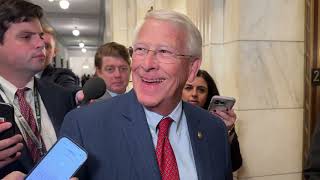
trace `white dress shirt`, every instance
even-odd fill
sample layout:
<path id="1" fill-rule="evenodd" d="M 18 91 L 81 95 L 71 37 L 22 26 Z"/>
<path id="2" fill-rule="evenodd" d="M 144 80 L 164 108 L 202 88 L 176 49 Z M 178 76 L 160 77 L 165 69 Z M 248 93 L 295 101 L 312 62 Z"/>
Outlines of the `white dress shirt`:
<path id="1" fill-rule="evenodd" d="M 185 114 L 182 109 L 182 102 L 180 101 L 176 108 L 167 116 L 173 119 L 172 123 L 169 130 L 169 140 L 174 152 L 178 167 L 179 172 L 179 176 L 181 180 L 196 180 L 198 179 L 192 147 L 190 140 L 187 123 Z M 152 112 L 144 108 L 148 125 L 152 136 L 154 147 L 156 148 L 158 136 L 157 133 L 158 133 L 157 126 L 160 121 L 165 117 L 154 112 Z"/>
<path id="2" fill-rule="evenodd" d="M 19 106 L 18 99 L 15 95 L 16 92 L 18 88 L 8 81 L 1 76 L 0 77 L 0 84 L 3 90 L 4 91 L 0 90 L 0 94 L 3 99 L 7 103 L 13 104 L 15 111 L 15 121 L 26 143 L 27 135 L 26 133 L 22 127 L 21 122 L 19 122 L 19 120 L 16 116 L 16 114 L 21 114 Z M 47 150 L 51 148 L 53 144 L 57 141 L 57 137 L 53 126 L 46 109 L 41 98 L 40 94 L 38 92 L 40 104 L 41 118 L 41 133 L 40 131 L 45 146 Z M 34 93 L 34 78 L 24 87 L 28 87 L 30 90 L 26 91 L 25 98 L 26 96 L 26 100 L 30 105 L 32 109 L 34 117 L 36 118 L 35 108 Z"/>

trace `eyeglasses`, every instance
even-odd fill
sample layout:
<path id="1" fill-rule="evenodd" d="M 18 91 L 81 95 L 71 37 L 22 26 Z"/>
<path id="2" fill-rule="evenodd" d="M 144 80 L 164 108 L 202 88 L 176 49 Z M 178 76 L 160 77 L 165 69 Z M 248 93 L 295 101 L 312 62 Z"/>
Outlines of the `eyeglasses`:
<path id="1" fill-rule="evenodd" d="M 110 74 L 115 72 L 116 70 L 117 68 L 119 72 L 122 73 L 126 73 L 130 71 L 130 68 L 126 66 L 118 66 L 120 67 L 112 66 L 108 66 L 104 68 L 104 72 L 105 71 Z"/>
<path id="2" fill-rule="evenodd" d="M 150 51 L 154 52 L 154 54 L 156 58 L 159 62 L 166 63 L 174 63 L 179 57 L 182 58 L 191 58 L 194 56 L 190 55 L 187 55 L 175 53 L 175 50 L 171 48 L 165 46 L 156 48 L 153 50 L 148 47 L 148 46 L 140 44 L 133 46 L 133 51 L 132 55 L 133 59 L 144 59 Z"/>

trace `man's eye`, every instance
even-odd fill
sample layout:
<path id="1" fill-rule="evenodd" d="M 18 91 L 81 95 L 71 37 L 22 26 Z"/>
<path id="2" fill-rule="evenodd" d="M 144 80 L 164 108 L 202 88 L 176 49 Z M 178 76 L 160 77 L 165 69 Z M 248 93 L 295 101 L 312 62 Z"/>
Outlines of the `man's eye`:
<path id="1" fill-rule="evenodd" d="M 31 39 L 31 35 L 23 35 L 21 36 L 20 37 L 20 38 L 28 40 L 29 39 Z"/>
<path id="2" fill-rule="evenodd" d="M 49 44 L 45 44 L 45 49 L 52 49 L 51 45 Z"/>
<path id="3" fill-rule="evenodd" d="M 106 71 L 109 72 L 113 72 L 114 70 L 114 68 L 110 67 L 109 68 L 105 68 Z"/>
<path id="4" fill-rule="evenodd" d="M 126 67 L 121 67 L 119 68 L 121 72 L 127 72 L 128 70 L 128 68 Z"/>
<path id="5" fill-rule="evenodd" d="M 136 47 L 134 51 L 137 52 L 143 52 L 147 49 L 141 47 L 137 47 L 137 49 Z"/>
<path id="6" fill-rule="evenodd" d="M 173 54 L 172 52 L 164 49 L 162 49 L 158 50 L 159 53 L 164 54 L 170 55 Z"/>

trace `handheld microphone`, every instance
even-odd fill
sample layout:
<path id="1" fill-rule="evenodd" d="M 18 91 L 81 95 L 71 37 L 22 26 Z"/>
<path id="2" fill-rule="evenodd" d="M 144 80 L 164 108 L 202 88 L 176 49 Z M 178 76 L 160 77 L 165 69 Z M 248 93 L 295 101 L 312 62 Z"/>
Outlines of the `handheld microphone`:
<path id="1" fill-rule="evenodd" d="M 93 99 L 97 99 L 104 95 L 104 94 L 106 90 L 106 85 L 103 79 L 98 77 L 94 77 L 87 80 L 82 89 L 84 94 L 84 99 L 81 101 L 80 106 L 83 105 L 88 104 L 89 101 Z"/>

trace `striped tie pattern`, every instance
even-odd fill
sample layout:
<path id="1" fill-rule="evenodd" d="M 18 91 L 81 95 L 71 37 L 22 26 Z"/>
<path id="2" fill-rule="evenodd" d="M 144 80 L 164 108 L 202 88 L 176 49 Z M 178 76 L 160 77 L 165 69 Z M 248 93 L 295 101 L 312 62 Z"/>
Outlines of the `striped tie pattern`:
<path id="1" fill-rule="evenodd" d="M 16 93 L 16 95 L 18 99 L 19 104 L 21 113 L 29 125 L 35 136 L 40 140 L 41 138 L 40 133 L 38 130 L 31 106 L 29 104 L 26 100 L 25 97 L 25 92 L 30 89 L 28 88 L 24 88 L 22 89 L 18 89 Z M 30 137 L 28 137 L 27 140 L 27 146 L 34 162 L 37 162 L 40 158 L 40 151 Z"/>

